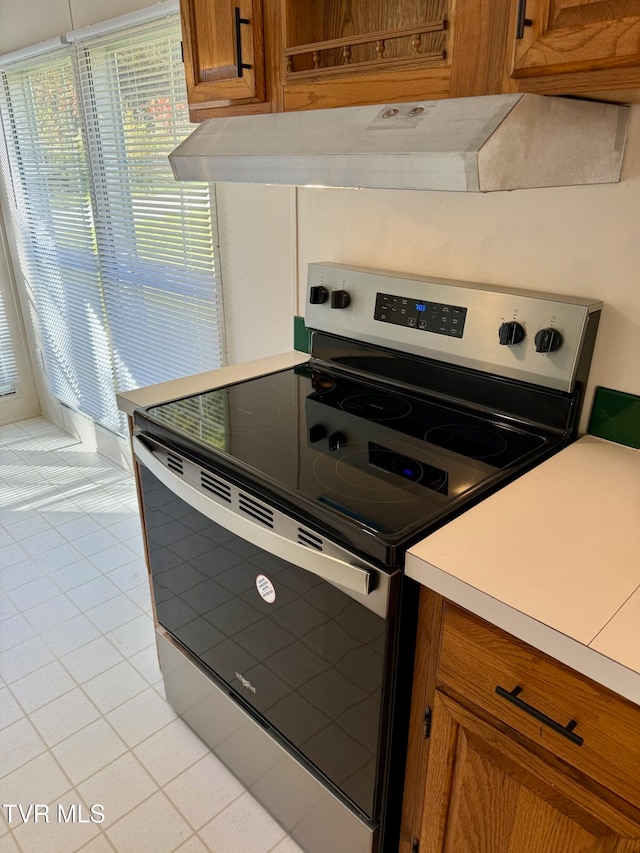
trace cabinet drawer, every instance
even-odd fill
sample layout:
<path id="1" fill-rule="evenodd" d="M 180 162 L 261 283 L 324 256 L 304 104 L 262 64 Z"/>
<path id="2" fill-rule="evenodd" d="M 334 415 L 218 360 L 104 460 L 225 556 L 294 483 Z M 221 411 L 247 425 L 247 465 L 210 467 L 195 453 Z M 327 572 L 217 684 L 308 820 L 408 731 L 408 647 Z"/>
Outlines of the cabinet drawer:
<path id="1" fill-rule="evenodd" d="M 635 805 L 640 805 L 640 709 L 604 688 L 515 638 L 448 603 L 445 610 L 441 651 L 438 669 L 438 682 L 449 687 Z"/>

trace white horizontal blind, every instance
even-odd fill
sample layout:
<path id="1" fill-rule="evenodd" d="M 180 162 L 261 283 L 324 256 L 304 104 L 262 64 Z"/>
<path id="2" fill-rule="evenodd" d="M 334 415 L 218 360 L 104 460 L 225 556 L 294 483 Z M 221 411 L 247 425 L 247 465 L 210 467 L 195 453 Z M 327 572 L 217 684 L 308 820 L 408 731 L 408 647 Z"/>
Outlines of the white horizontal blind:
<path id="1" fill-rule="evenodd" d="M 33 293 L 46 369 L 53 395 L 117 432 L 124 431 L 124 418 L 117 410 L 115 392 L 220 367 L 224 351 L 219 294 L 214 265 L 215 225 L 208 186 L 176 184 L 168 162 L 168 154 L 190 131 L 180 47 L 180 19 L 175 15 L 33 58 L 0 67 L 0 113 L 6 141 L 17 229 L 22 236 L 21 265 Z"/>
<path id="2" fill-rule="evenodd" d="M 20 239 L 19 253 L 23 272 L 32 291 L 45 367 L 52 393 L 66 404 L 89 414 L 98 421 L 114 427 L 118 419 L 113 390 L 113 375 L 93 224 L 89 176 L 85 159 L 81 120 L 75 91 L 72 54 L 70 48 L 62 48 L 35 59 L 29 59 L 3 68 L 0 105 L 13 191 L 15 230 Z"/>
<path id="3" fill-rule="evenodd" d="M 209 187 L 203 184 L 178 184 L 173 177 L 167 156 L 193 128 L 188 119 L 184 74 L 180 53 L 180 23 L 177 15 L 119 32 L 88 40 L 78 46 L 79 84 L 87 126 L 88 147 L 95 190 L 96 229 L 105 304 L 111 332 L 118 389 L 136 387 L 221 366 L 222 356 L 218 295 L 214 275 L 213 228 Z"/>

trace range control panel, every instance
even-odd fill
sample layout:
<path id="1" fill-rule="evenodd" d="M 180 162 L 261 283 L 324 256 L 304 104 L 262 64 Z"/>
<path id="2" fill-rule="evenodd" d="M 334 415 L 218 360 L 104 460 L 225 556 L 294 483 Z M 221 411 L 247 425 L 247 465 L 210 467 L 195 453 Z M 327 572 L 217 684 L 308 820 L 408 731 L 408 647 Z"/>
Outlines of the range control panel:
<path id="1" fill-rule="evenodd" d="M 360 341 L 565 391 L 573 390 L 579 358 L 590 327 L 592 339 L 603 303 L 587 299 L 540 292 L 327 263 L 309 264 L 305 318 L 307 327 Z"/>
<path id="2" fill-rule="evenodd" d="M 377 293 L 375 308 L 374 319 L 379 321 L 407 327 L 442 335 L 461 338 L 464 331 L 464 325 L 467 308 L 390 294 Z"/>

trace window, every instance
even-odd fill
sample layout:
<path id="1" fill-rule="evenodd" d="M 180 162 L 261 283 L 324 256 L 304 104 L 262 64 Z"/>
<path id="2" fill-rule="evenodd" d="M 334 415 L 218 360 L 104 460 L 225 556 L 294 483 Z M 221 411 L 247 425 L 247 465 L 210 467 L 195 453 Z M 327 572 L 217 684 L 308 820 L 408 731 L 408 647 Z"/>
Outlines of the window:
<path id="1" fill-rule="evenodd" d="M 3 71 L 4 99 L 1 109 L 7 144 L 14 201 L 15 233 L 20 236 L 20 261 L 24 277 L 30 287 L 45 367 L 52 393 L 63 402 L 92 416 L 98 421 L 114 428 L 117 424 L 117 413 L 113 391 L 113 380 L 93 220 L 89 175 L 85 161 L 80 112 L 75 90 L 71 50 L 63 49 L 19 67 Z"/>
<path id="2" fill-rule="evenodd" d="M 0 66 L 0 106 L 13 194 L 13 214 L 22 237 L 21 264 L 33 294 L 41 350 L 52 393 L 65 404 L 92 416 L 98 422 L 121 433 L 125 424 L 116 407 L 115 392 L 214 368 L 224 363 L 219 290 L 214 267 L 215 223 L 211 188 L 202 184 L 177 184 L 174 179 L 166 156 L 193 129 L 188 119 L 177 14 L 57 48 L 40 57 Z"/>

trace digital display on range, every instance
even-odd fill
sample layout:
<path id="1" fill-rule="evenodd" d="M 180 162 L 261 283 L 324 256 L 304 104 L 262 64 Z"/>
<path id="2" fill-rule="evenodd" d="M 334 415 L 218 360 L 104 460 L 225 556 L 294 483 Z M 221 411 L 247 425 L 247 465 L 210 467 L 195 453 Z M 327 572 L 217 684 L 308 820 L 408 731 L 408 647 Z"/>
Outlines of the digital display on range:
<path id="1" fill-rule="evenodd" d="M 396 295 L 377 293 L 376 300 L 374 319 L 383 322 L 456 338 L 463 338 L 467 309 L 464 307 L 413 299 Z"/>

